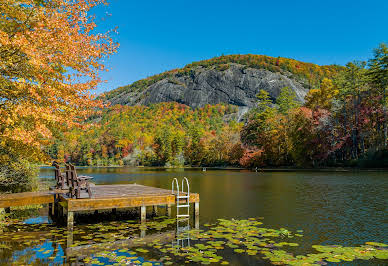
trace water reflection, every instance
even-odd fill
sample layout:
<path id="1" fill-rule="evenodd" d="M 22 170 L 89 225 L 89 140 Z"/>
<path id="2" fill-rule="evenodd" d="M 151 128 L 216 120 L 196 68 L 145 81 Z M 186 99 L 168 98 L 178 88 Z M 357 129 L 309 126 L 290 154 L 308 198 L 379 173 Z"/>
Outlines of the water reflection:
<path id="1" fill-rule="evenodd" d="M 101 223 L 83 224 L 76 226 L 74 231 L 67 231 L 67 229 L 56 224 L 48 223 L 48 217 L 39 217 L 29 218 L 23 221 L 22 219 L 8 219 L 9 225 L 4 228 L 4 232 L 0 236 L 0 265 L 21 265 L 30 264 L 47 265 L 64 264 L 69 265 L 100 264 L 114 264 L 123 257 L 129 262 L 133 261 L 135 264 L 147 262 L 148 260 L 138 255 L 132 250 L 152 242 L 157 241 L 161 243 L 171 243 L 175 238 L 176 233 L 174 229 L 175 220 L 164 216 L 151 220 L 145 225 L 140 224 L 137 220 L 113 221 L 105 223 Z M 152 265 L 158 265 L 158 262 L 152 262 Z"/>
<path id="2" fill-rule="evenodd" d="M 190 179 L 192 192 L 200 193 L 201 205 L 201 224 L 212 223 L 219 218 L 234 219 L 245 219 L 251 217 L 265 217 L 264 223 L 271 228 L 284 227 L 294 231 L 302 229 L 304 237 L 302 244 L 294 249 L 299 252 L 310 252 L 313 244 L 359 245 L 369 241 L 384 242 L 388 233 L 385 226 L 388 188 L 385 172 L 271 172 L 259 173 L 247 171 L 202 170 L 117 168 L 84 168 L 79 170 L 80 174 L 95 176 L 94 181 L 98 184 L 136 183 L 170 189 L 172 178 L 186 176 Z M 122 247 L 108 245 L 125 239 L 110 240 L 110 232 L 127 239 L 131 236 L 142 237 L 163 237 L 149 228 L 136 228 L 136 232 L 123 226 L 123 221 L 117 221 L 106 231 L 102 225 L 86 224 L 89 219 L 79 220 L 80 224 L 71 236 L 63 229 L 54 227 L 46 217 L 31 215 L 22 228 L 10 227 L 4 231 L 7 238 L 0 239 L 0 264 L 8 265 L 12 263 L 29 264 L 33 261 L 38 264 L 67 263 L 75 263 L 86 258 L 75 247 L 101 244 L 102 247 L 112 253 L 112 260 L 124 254 L 135 257 L 132 253 L 125 252 Z M 240 265 L 262 263 L 245 256 L 233 256 L 228 254 L 229 263 Z M 165 242 L 181 245 L 183 241 L 179 241 L 179 230 L 170 225 L 169 230 L 173 232 L 173 237 Z M 40 176 L 48 178 L 52 177 L 52 169 L 43 169 Z M 140 263 L 147 261 L 144 257 L 152 258 L 152 253 L 139 258 Z M 108 263 L 109 258 L 100 258 L 102 263 Z M 192 245 L 192 239 L 184 243 Z M 39 227 L 33 224 L 44 222 Z M 75 256 L 69 256 L 71 250 Z M 176 208 L 172 208 L 173 216 Z M 93 265 L 93 257 L 89 263 Z"/>
<path id="3" fill-rule="evenodd" d="M 173 177 L 180 179 L 185 176 L 189 178 L 192 192 L 200 193 L 201 207 L 200 217 L 202 223 L 214 222 L 219 218 L 231 218 L 242 219 L 250 217 L 265 217 L 266 224 L 276 227 L 284 226 L 294 230 L 303 229 L 306 233 L 306 247 L 316 243 L 331 244 L 335 243 L 345 245 L 360 244 L 373 239 L 380 242 L 386 239 L 387 231 L 381 229 L 385 228 L 388 184 L 386 180 L 387 173 L 383 171 L 317 172 L 253 172 L 245 170 L 216 170 L 208 169 L 204 172 L 200 169 L 170 169 L 148 168 L 82 168 L 78 172 L 94 176 L 94 181 L 98 184 L 136 183 L 170 189 Z M 43 169 L 40 174 L 47 177 L 52 175 L 52 169 Z"/>
<path id="4" fill-rule="evenodd" d="M 176 248 L 177 249 L 190 247 L 190 235 L 189 231 L 191 230 L 190 224 L 190 220 L 188 219 L 177 219 L 176 226 L 176 236 L 175 240 L 172 243 L 172 247 Z"/>

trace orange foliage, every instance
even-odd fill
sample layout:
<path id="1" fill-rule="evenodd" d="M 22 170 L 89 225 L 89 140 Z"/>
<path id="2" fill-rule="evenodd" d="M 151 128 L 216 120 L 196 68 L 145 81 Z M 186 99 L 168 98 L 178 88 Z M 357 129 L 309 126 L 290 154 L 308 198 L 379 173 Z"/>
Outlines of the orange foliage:
<path id="1" fill-rule="evenodd" d="M 94 34 L 96 25 L 92 17 L 88 16 L 88 11 L 93 7 L 106 2 L 102 0 L 78 1 L 52 0 L 46 1 L 22 0 L 18 1 L 10 0 L 0 0 L 0 7 L 1 15 L 0 22 L 0 70 L 1 74 L 0 83 L 0 147 L 5 151 L 0 156 L 0 160 L 7 160 L 10 154 L 16 154 L 32 160 L 41 157 L 41 145 L 47 143 L 59 129 L 74 127 L 87 117 L 94 108 L 102 106 L 100 102 L 95 101 L 90 92 L 100 82 L 99 71 L 106 69 L 101 62 L 102 58 L 115 52 L 117 46 L 109 36 L 110 32 L 103 34 Z"/>

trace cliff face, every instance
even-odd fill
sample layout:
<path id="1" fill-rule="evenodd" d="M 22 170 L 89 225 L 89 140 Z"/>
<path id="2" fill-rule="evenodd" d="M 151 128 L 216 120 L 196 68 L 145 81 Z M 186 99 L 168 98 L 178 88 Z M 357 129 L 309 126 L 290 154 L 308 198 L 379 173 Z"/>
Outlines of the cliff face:
<path id="1" fill-rule="evenodd" d="M 197 66 L 191 69 L 188 74 L 177 73 L 164 78 L 148 86 L 142 90 L 122 90 L 107 99 L 113 104 L 120 104 L 131 105 L 148 104 L 173 101 L 193 107 L 202 107 L 207 104 L 214 104 L 223 103 L 236 105 L 245 109 L 253 107 L 257 101 L 256 94 L 262 89 L 267 91 L 273 100 L 277 98 L 282 88 L 288 87 L 295 91 L 299 101 L 303 102 L 306 94 L 308 90 L 308 86 L 301 81 L 295 79 L 291 73 L 283 72 L 272 72 L 268 70 L 252 68 L 240 64 L 230 63 L 227 68 L 222 69 L 218 67 L 207 67 Z"/>

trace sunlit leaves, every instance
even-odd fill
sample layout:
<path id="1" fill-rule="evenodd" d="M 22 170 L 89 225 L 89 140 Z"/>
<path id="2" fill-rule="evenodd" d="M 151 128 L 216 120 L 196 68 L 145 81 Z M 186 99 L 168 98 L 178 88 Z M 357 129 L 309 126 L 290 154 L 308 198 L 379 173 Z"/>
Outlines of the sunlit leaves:
<path id="1" fill-rule="evenodd" d="M 26 0 L 20 1 L 2 0 L 0 4 L 1 15 L 0 22 L 0 88 L 0 134 L 1 138 L 0 145 L 1 150 L 0 161 L 9 161 L 11 156 L 22 156 L 31 160 L 42 159 L 41 145 L 47 145 L 52 137 L 57 135 L 60 130 L 78 125 L 101 103 L 94 101 L 89 92 L 100 82 L 99 71 L 104 69 L 101 59 L 115 51 L 117 46 L 107 34 L 95 34 L 96 25 L 93 19 L 88 13 L 91 8 L 105 2 L 103 0 L 83 1 L 64 1 L 60 0 L 40 1 Z"/>
<path id="2" fill-rule="evenodd" d="M 148 106 L 114 106 L 103 112 L 100 123 L 101 127 L 92 127 L 86 131 L 74 129 L 65 134 L 65 141 L 59 141 L 51 147 L 53 157 L 62 156 L 58 148 L 63 147 L 65 156 L 71 156 L 72 161 L 82 164 L 94 165 L 131 164 L 174 166 L 181 166 L 185 164 L 196 165 L 208 165 L 234 163 L 239 160 L 237 149 L 240 145 L 239 132 L 242 124 L 231 121 L 224 121 L 224 115 L 234 116 L 236 112 L 236 107 L 227 105 L 206 106 L 202 108 L 192 109 L 187 106 L 176 103 L 161 103 Z"/>

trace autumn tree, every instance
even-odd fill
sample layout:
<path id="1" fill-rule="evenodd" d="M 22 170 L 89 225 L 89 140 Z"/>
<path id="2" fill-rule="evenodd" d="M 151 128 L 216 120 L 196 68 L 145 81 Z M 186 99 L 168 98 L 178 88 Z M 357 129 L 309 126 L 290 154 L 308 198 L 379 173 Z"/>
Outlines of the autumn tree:
<path id="1" fill-rule="evenodd" d="M 99 72 L 105 69 L 101 59 L 115 52 L 117 45 L 110 36 L 111 32 L 102 34 L 96 33 L 96 24 L 93 17 L 89 13 L 90 9 L 101 4 L 105 4 L 105 0 L 93 0 L 87 1 L 47 0 L 43 1 L 31 0 L 0 0 L 0 131 L 0 164 L 21 159 L 33 162 L 45 160 L 41 145 L 46 145 L 60 130 L 71 128 L 80 124 L 96 107 L 100 107 L 101 103 L 94 100 L 90 92 L 101 82 Z"/>
<path id="2" fill-rule="evenodd" d="M 368 75 L 371 79 L 372 86 L 376 89 L 378 94 L 382 95 L 382 101 L 384 116 L 383 136 L 383 140 L 384 148 L 387 149 L 388 145 L 388 116 L 387 112 L 388 112 L 387 108 L 388 102 L 388 48 L 387 44 L 383 43 L 378 46 L 374 51 L 374 57 L 369 60 L 369 65 L 370 69 L 369 70 Z"/>
<path id="3" fill-rule="evenodd" d="M 280 92 L 279 96 L 276 100 L 277 107 L 279 112 L 285 115 L 287 114 L 289 110 L 299 107 L 301 105 L 299 101 L 297 100 L 295 91 L 291 89 L 288 87 L 284 87 Z"/>
<path id="4" fill-rule="evenodd" d="M 101 105 L 90 96 L 90 90 L 95 88 L 100 81 L 98 71 L 105 69 L 100 59 L 114 52 L 117 47 L 108 34 L 93 34 L 96 25 L 92 17 L 87 14 L 91 8 L 105 2 L 100 0 L 84 1 L 64 1 L 60 0 L 40 1 L 27 0 L 23 1 L 2 0 L 0 6 L 2 14 L 0 21 L 0 73 L 0 100 L 1 140 L 2 160 L 6 159 L 7 155 L 17 154 L 34 159 L 39 158 L 41 145 L 46 143 L 58 129 L 72 127 L 87 116 L 93 108 Z"/>
<path id="5" fill-rule="evenodd" d="M 267 91 L 261 90 L 257 96 L 258 100 L 257 106 L 250 111 L 248 123 L 243 128 L 241 132 L 241 140 L 247 151 L 245 157 L 257 160 L 259 155 L 261 156 L 260 160 L 264 163 L 272 165 L 279 165 L 284 164 L 287 160 L 288 149 L 289 145 L 287 135 L 287 127 L 286 118 L 278 109 L 279 107 L 273 103 Z M 280 100 L 283 112 L 287 113 L 287 109 L 294 105 L 293 98 L 287 99 L 285 98 L 291 93 L 285 90 L 282 90 L 283 94 Z M 253 157 L 252 154 L 256 154 Z"/>
<path id="6" fill-rule="evenodd" d="M 306 102 L 305 105 L 310 108 L 314 110 L 319 109 L 325 109 L 330 110 L 334 99 L 338 95 L 339 91 L 334 85 L 332 80 L 327 78 L 324 78 L 321 83 L 319 87 L 319 88 L 310 89 L 305 98 Z"/>

